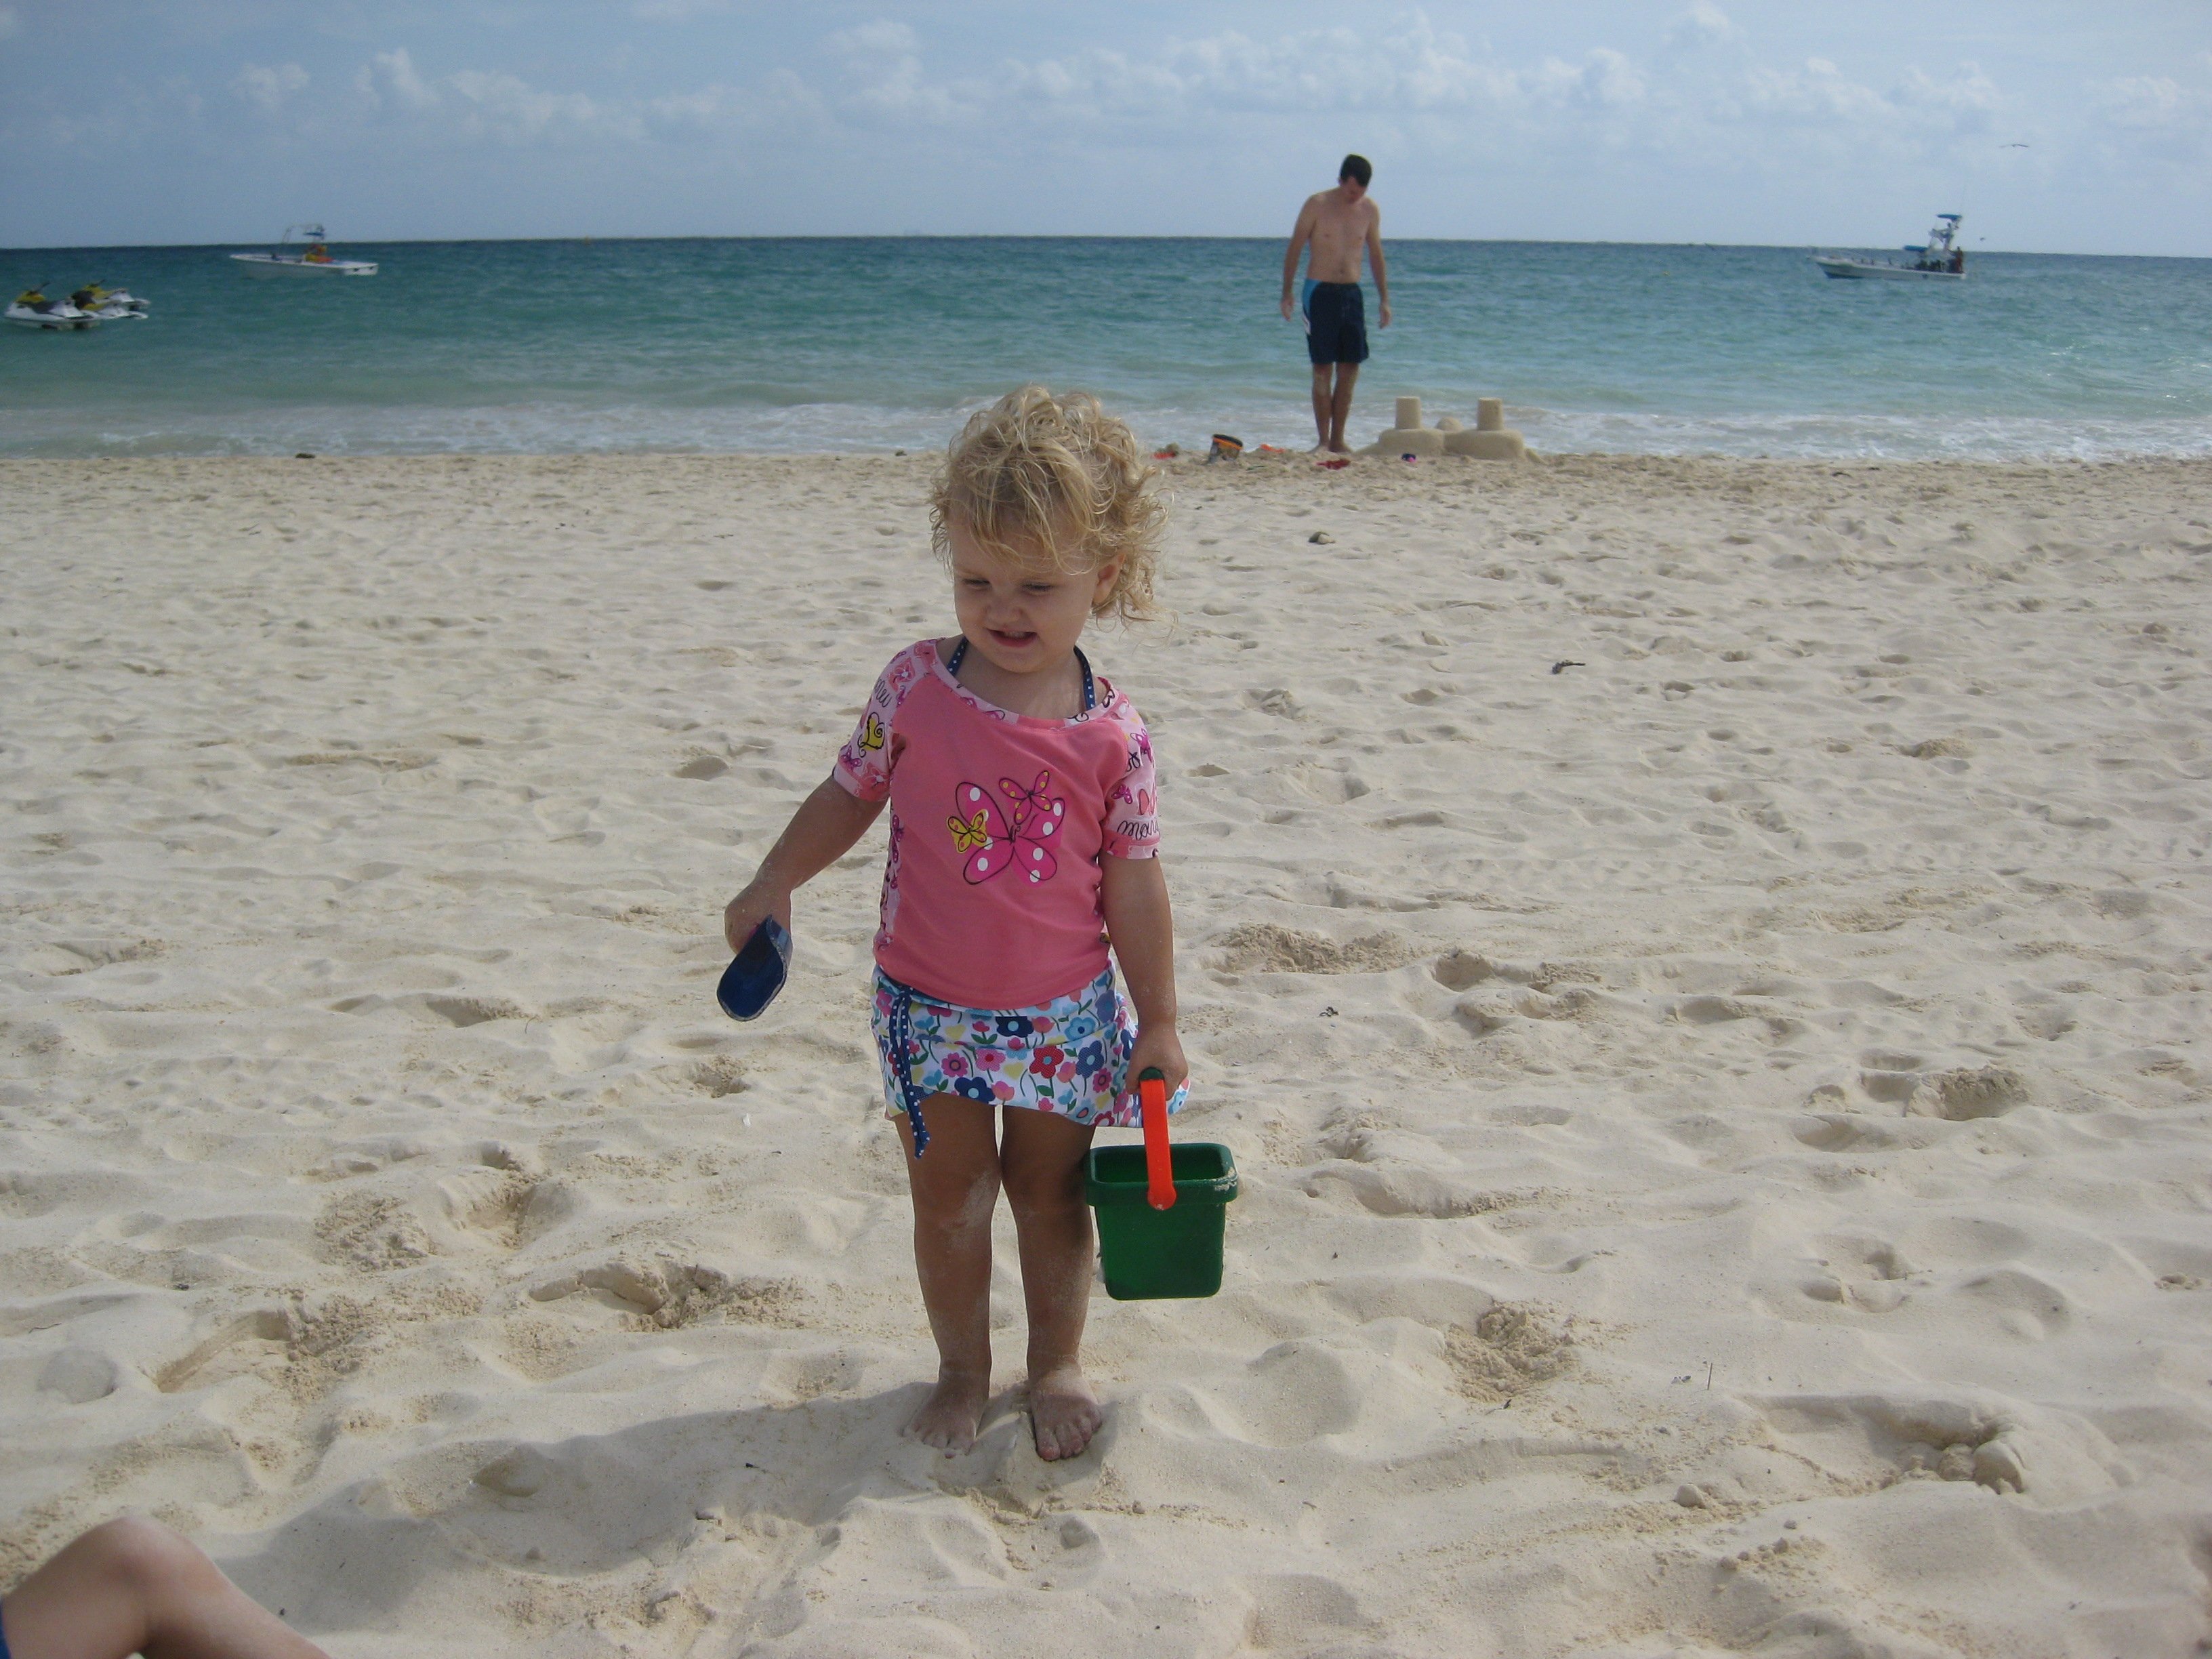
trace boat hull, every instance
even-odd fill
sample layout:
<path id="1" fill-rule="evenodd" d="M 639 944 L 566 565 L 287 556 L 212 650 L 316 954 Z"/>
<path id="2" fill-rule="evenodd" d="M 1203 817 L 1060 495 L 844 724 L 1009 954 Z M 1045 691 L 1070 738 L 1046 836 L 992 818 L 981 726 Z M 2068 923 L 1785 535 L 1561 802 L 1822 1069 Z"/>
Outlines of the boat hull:
<path id="1" fill-rule="evenodd" d="M 63 315 L 35 312 L 26 307 L 9 307 L 5 313 L 5 320 L 16 326 L 44 331 L 84 331 L 96 327 L 102 319 L 94 314 L 76 311 Z"/>
<path id="2" fill-rule="evenodd" d="M 1926 270 L 1875 262 L 1816 257 L 1814 262 L 1826 275 L 1832 279 L 1964 282 L 1966 273 L 1944 270 Z"/>
<path id="3" fill-rule="evenodd" d="M 273 255 L 256 253 L 234 253 L 230 256 L 243 274 L 259 278 L 291 277 L 327 278 L 333 277 L 365 277 L 375 276 L 379 266 L 374 262 L 340 260 L 311 263 L 299 258 L 281 258 Z"/>

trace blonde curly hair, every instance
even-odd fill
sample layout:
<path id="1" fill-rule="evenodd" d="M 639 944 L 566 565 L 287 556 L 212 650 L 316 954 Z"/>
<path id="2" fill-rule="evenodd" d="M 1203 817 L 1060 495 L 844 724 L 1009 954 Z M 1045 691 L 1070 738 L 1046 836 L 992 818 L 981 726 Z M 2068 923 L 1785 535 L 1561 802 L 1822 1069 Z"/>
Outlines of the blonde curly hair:
<path id="1" fill-rule="evenodd" d="M 1125 622 L 1150 619 L 1157 611 L 1154 586 L 1166 506 L 1148 485 L 1160 470 L 1144 462 L 1132 431 L 1088 393 L 1054 394 L 1039 385 L 1018 388 L 969 419 L 933 482 L 930 517 L 933 549 L 950 562 L 950 527 L 956 524 L 987 552 L 1023 567 L 1043 564 L 1064 572 L 1088 574 L 1118 556 L 1121 566 L 1109 590 L 1092 607 L 1094 616 L 1115 615 Z"/>

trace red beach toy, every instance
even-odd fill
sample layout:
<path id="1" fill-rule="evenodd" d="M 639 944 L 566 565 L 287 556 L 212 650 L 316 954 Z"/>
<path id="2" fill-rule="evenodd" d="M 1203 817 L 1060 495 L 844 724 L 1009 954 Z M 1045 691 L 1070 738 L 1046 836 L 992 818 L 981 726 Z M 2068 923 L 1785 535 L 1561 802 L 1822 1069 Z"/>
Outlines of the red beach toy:
<path id="1" fill-rule="evenodd" d="M 1139 1079 L 1139 1097 L 1147 1180 L 1147 1200 L 1152 1209 L 1162 1211 L 1174 1207 L 1177 1196 L 1173 1176 L 1164 1074 L 1156 1068 L 1148 1068 Z"/>

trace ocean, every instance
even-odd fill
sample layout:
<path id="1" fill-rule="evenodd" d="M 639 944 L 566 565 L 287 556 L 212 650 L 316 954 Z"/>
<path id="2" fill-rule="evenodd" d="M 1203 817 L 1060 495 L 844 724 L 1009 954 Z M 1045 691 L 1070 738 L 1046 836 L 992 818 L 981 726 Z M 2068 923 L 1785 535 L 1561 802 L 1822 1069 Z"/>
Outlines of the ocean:
<path id="1" fill-rule="evenodd" d="M 1024 380 L 1095 390 L 1151 443 L 1202 444 L 1212 432 L 1299 447 L 1312 442 L 1302 334 L 1276 312 L 1282 243 L 1260 240 L 854 238 L 333 244 L 339 256 L 379 261 L 369 280 L 251 281 L 216 246 L 0 252 L 6 295 L 40 280 L 55 294 L 94 278 L 150 300 L 151 319 L 67 336 L 0 330 L 0 456 L 617 452 L 623 450 L 862 452 L 941 447 L 965 413 Z M 1395 325 L 1378 331 L 1353 413 L 1357 443 L 1389 424 L 1393 396 L 1417 392 L 1431 414 L 1472 418 L 1477 397 L 1497 394 L 1536 449 L 1820 458 L 2011 458 L 2212 454 L 2212 260 L 1978 254 L 1965 284 L 1830 282 L 1799 248 L 1407 241 L 1389 245 Z"/>

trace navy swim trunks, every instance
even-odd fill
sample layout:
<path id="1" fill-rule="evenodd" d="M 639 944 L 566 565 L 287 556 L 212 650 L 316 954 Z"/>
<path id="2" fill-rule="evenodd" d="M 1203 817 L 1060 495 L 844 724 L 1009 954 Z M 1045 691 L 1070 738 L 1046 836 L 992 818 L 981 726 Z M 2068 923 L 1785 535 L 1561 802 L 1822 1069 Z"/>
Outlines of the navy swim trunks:
<path id="1" fill-rule="evenodd" d="M 1370 356 L 1364 325 L 1363 291 L 1359 284 L 1309 281 L 1305 285 L 1304 300 L 1310 360 L 1316 368 L 1335 363 L 1362 363 Z"/>

